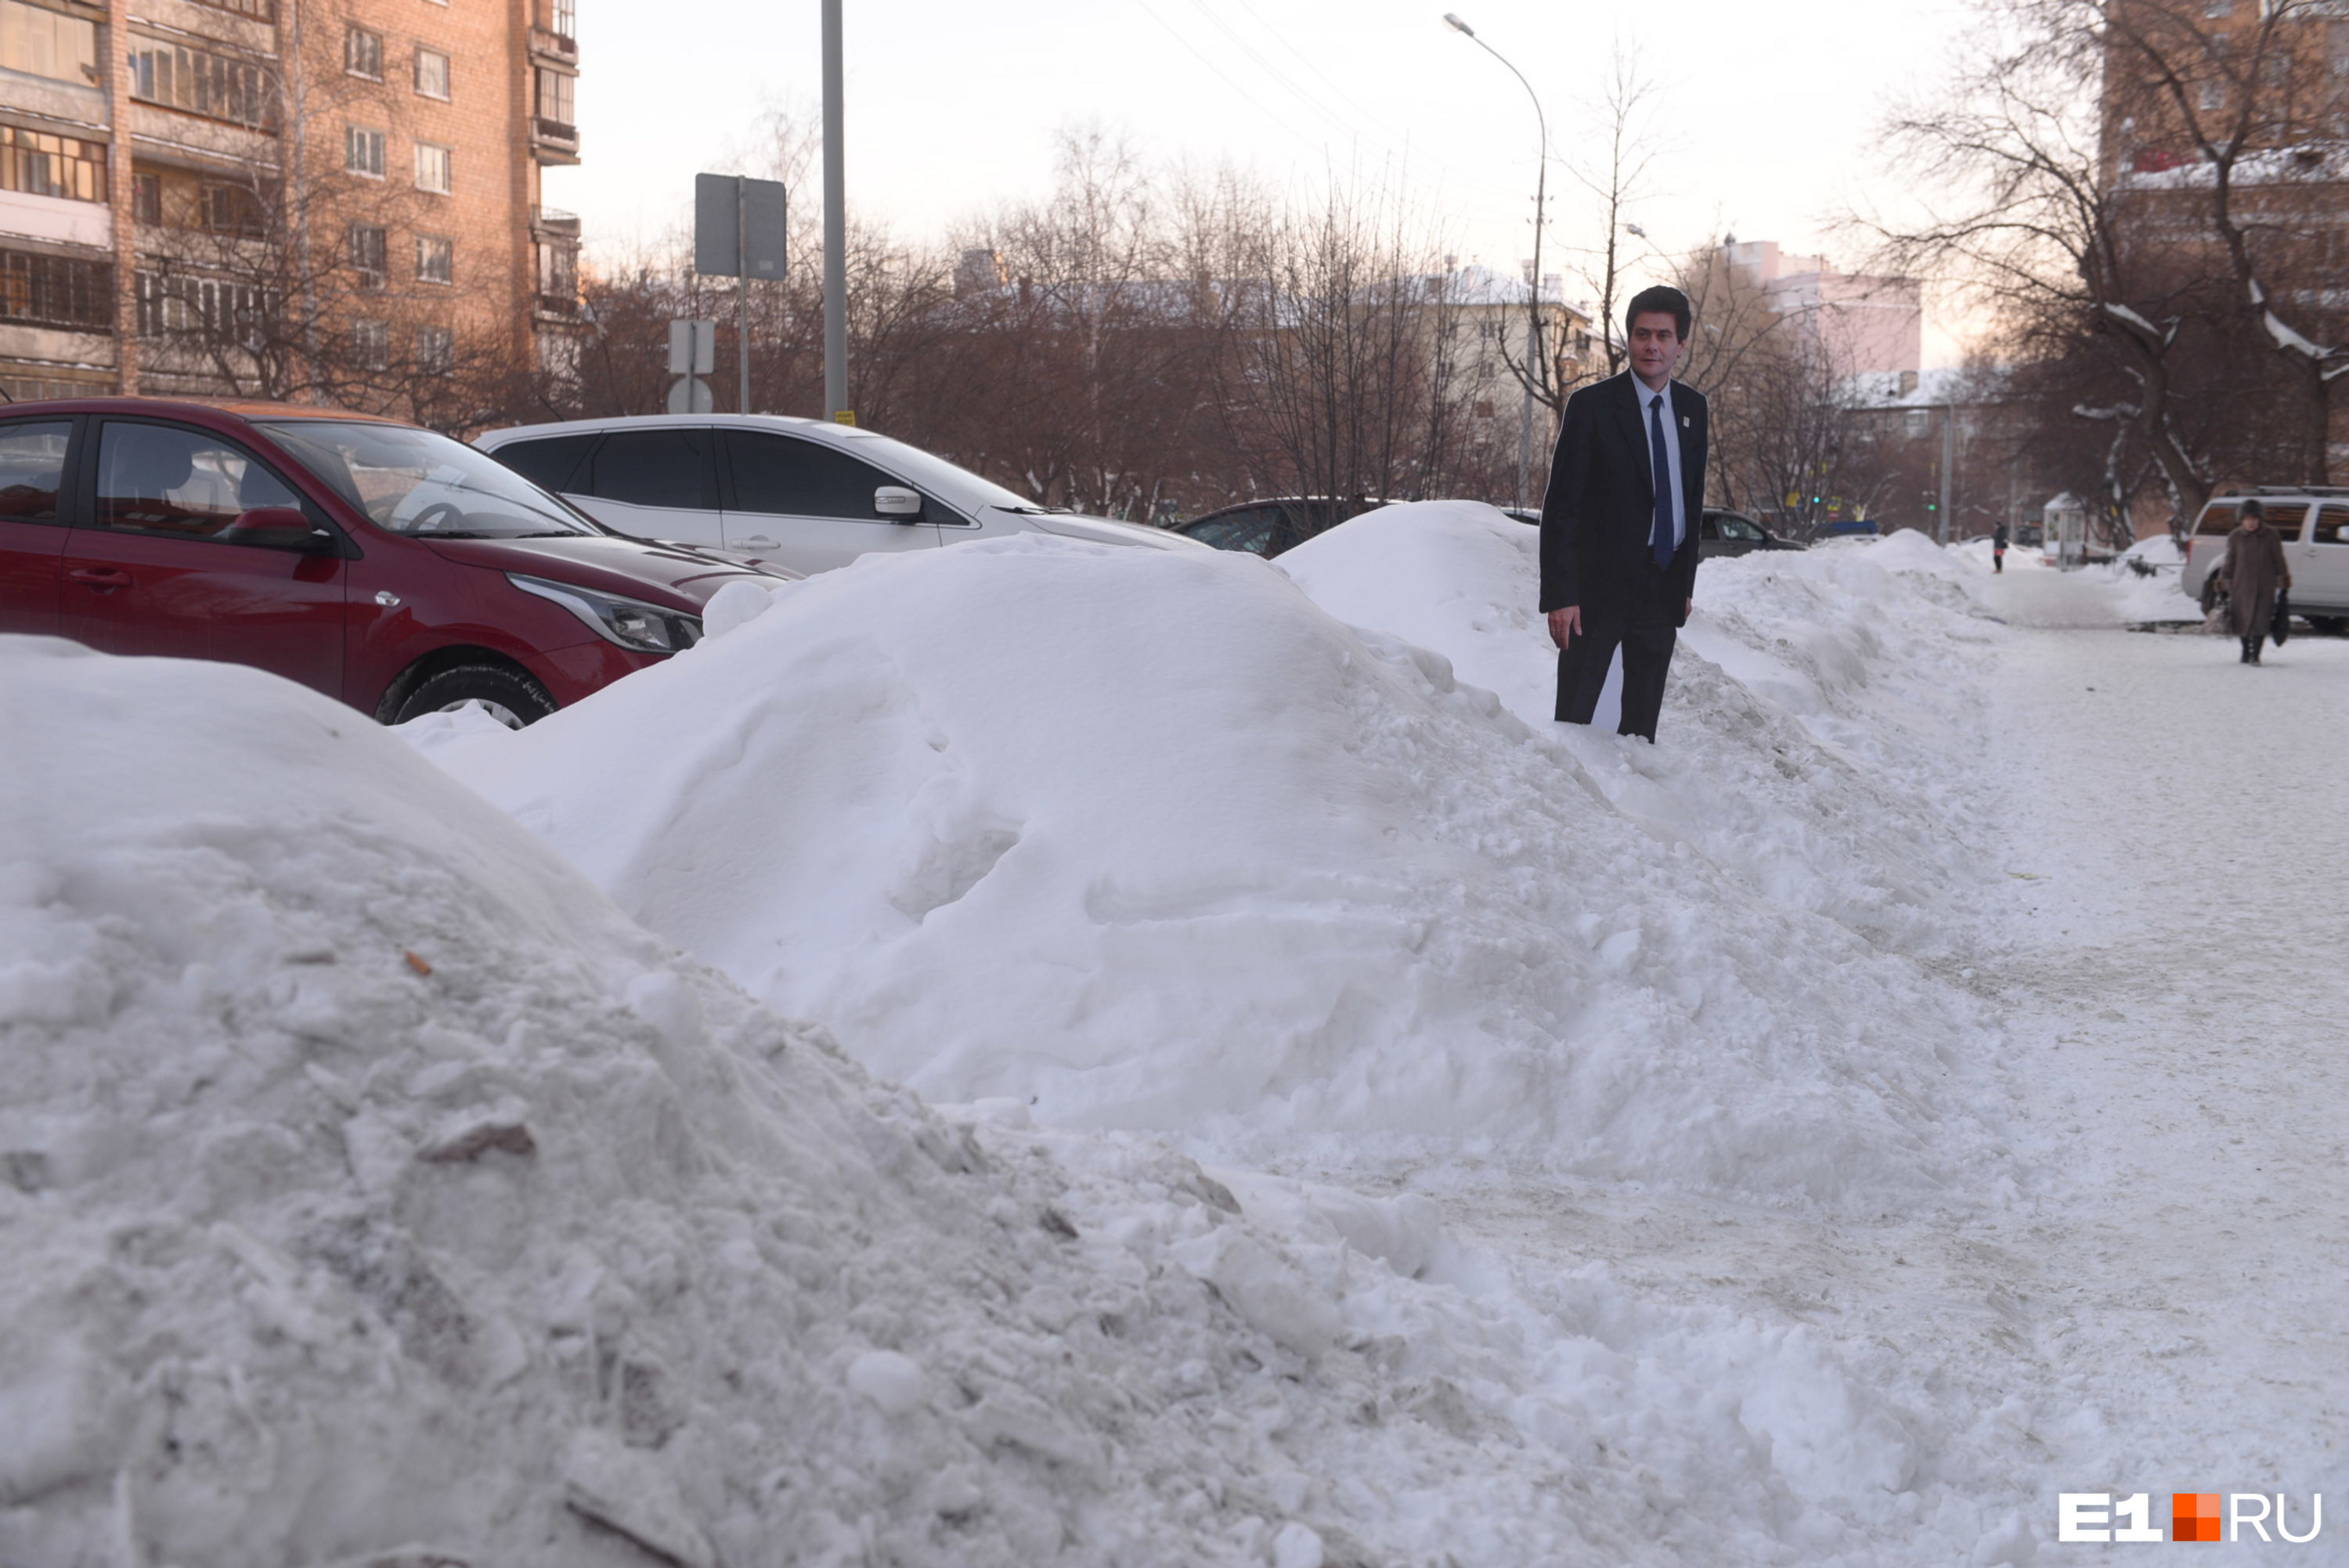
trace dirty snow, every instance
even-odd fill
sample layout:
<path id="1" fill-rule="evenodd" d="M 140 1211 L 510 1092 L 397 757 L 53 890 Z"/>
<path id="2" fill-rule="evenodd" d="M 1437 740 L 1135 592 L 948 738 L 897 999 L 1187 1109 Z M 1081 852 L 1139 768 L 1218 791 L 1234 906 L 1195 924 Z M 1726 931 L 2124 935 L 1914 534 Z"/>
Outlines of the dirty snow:
<path id="1" fill-rule="evenodd" d="M 1800 869 L 1805 834 L 1783 832 L 1752 885 L 1714 864 L 1692 811 L 1619 810 L 1606 798 L 1619 760 L 1578 755 L 1414 636 L 1352 628 L 1252 556 L 1150 552 L 1027 538 L 875 562 L 785 587 L 756 619 L 568 714 L 437 751 L 446 767 L 575 862 L 630 915 L 716 965 L 782 1014 L 823 1019 L 857 1059 L 936 1101 L 1016 1098 L 1049 1125 L 1167 1130 L 1202 1156 L 1259 1165 L 1308 1146 L 1386 1161 L 1399 1150 L 1465 1148 L 1508 1162 L 1798 1200 L 1949 1203 L 2006 1181 L 1990 1047 L 1966 1003 L 1847 925 L 1759 895 L 1798 882 L 1815 907 L 1912 924 L 1950 869 L 1891 846 L 1929 837 L 1891 795 L 1838 845 L 1848 866 L 1880 841 L 1890 869 L 1854 899 Z M 1785 758 L 1749 744 L 1740 765 L 1798 799 L 1809 771 L 1851 765 L 1750 699 L 1734 718 L 1785 743 Z M 1830 630 L 1792 679 L 1862 682 L 1861 642 Z M 622 734 L 636 761 L 608 765 Z"/>
<path id="2" fill-rule="evenodd" d="M 1031 540 L 872 562 L 713 608 L 710 642 L 517 737 L 448 714 L 387 736 L 347 711 L 258 674 L 0 639 L 9 820 L 0 830 L 0 1563 L 51 1564 L 796 1563 L 2048 1563 L 2057 1490 L 2287 1490 L 2294 1530 L 2348 1434 L 2332 1367 L 2344 1289 L 2337 1044 L 2320 1023 L 2349 1003 L 2318 921 L 2342 837 L 2308 795 L 2341 768 L 2344 644 L 2307 638 L 2246 672 L 2212 639 L 2124 633 L 2127 584 L 1984 562 L 1916 537 L 1705 565 L 1657 747 L 1547 723 L 1553 656 L 1531 612 L 1531 530 L 1448 502 L 1374 512 L 1268 565 Z M 2225 792 L 2291 835 L 2211 836 Z"/>

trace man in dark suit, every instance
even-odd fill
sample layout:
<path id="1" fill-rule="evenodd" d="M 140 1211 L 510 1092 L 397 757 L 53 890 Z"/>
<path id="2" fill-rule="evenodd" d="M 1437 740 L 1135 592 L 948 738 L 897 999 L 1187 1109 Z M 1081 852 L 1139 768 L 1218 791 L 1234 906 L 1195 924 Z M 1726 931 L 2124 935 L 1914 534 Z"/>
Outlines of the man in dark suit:
<path id="1" fill-rule="evenodd" d="M 1626 315 L 1629 369 L 1575 393 L 1566 405 L 1542 511 L 1540 607 L 1560 655 L 1557 719 L 1588 725 L 1619 645 L 1624 661 L 1619 734 L 1643 736 L 1652 743 L 1676 634 L 1690 613 L 1698 557 L 1709 427 L 1705 397 L 1670 378 L 1687 345 L 1692 324 L 1690 300 L 1677 288 L 1657 286 L 1634 295 Z"/>

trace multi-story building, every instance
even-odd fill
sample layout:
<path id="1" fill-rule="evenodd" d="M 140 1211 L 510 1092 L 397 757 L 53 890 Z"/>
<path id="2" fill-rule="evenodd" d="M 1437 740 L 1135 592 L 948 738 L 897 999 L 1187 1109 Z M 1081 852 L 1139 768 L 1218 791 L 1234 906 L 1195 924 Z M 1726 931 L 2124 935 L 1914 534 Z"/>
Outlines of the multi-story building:
<path id="1" fill-rule="evenodd" d="M 350 403 L 427 416 L 450 389 L 519 367 L 564 368 L 576 333 L 578 222 L 539 203 L 541 169 L 578 160 L 571 88 L 578 67 L 571 0 L 0 0 L 0 389 L 14 398 L 111 391 L 201 397 L 254 396 Z"/>
<path id="2" fill-rule="evenodd" d="M 2214 444 L 2206 467 L 2245 482 L 2320 479 L 2349 468 L 2349 400 L 2337 393 L 2340 345 L 2349 337 L 2349 297 L 2339 283 L 2349 264 L 2349 0 L 2116 0 L 2095 36 L 2101 46 L 2099 185 L 2106 263 L 2095 284 L 2140 314 L 2166 321 L 2175 380 L 2260 381 L 2272 400 L 2255 414 L 2263 431 L 2295 431 L 2288 449 L 2251 428 Z"/>
<path id="3" fill-rule="evenodd" d="M 1841 273 L 1820 256 L 1785 253 L 1775 242 L 1731 242 L 1723 246 L 1728 263 L 1764 294 L 1773 311 L 1795 323 L 1818 352 L 1830 375 L 1837 377 L 1881 373 L 1915 375 L 1921 367 L 1922 288 L 1916 279 Z"/>
<path id="4" fill-rule="evenodd" d="M 1515 419 L 1519 412 L 1523 387 L 1512 365 L 1526 363 L 1529 324 L 1536 318 L 1527 263 L 1516 279 L 1486 265 L 1469 263 L 1427 280 L 1427 297 L 1443 306 L 1453 339 L 1454 375 L 1469 392 L 1477 418 Z M 1595 335 L 1589 306 L 1566 302 L 1562 274 L 1548 272 L 1542 280 L 1538 316 L 1552 382 L 1565 394 L 1603 371 L 1605 344 Z M 1546 412 L 1536 426 L 1546 456 L 1554 426 Z"/>

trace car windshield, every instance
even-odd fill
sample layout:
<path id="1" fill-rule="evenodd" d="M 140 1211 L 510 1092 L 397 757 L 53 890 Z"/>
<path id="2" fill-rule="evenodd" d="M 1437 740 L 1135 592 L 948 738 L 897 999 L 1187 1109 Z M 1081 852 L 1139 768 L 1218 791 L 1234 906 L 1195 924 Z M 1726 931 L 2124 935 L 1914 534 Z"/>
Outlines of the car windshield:
<path id="1" fill-rule="evenodd" d="M 895 475 L 917 489 L 934 491 L 943 500 L 968 506 L 986 506 L 1032 511 L 1040 509 L 1026 498 L 933 454 L 885 436 L 861 431 L 845 436 L 852 450 L 858 457 Z"/>
<path id="2" fill-rule="evenodd" d="M 419 537 L 496 539 L 599 533 L 601 530 L 561 501 L 491 458 L 446 436 L 410 427 L 347 420 L 256 421 L 260 428 L 374 522 L 392 531 Z"/>

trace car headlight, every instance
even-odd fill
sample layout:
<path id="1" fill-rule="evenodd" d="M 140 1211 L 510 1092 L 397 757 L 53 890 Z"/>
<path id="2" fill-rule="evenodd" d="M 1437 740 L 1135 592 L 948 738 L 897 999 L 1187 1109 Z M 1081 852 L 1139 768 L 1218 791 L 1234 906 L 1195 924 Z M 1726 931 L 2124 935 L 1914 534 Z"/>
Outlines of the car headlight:
<path id="1" fill-rule="evenodd" d="M 564 606 L 605 639 L 630 650 L 660 654 L 673 653 L 694 645 L 702 636 L 702 621 L 697 616 L 624 597 L 509 573 L 509 580 L 516 588 Z"/>

